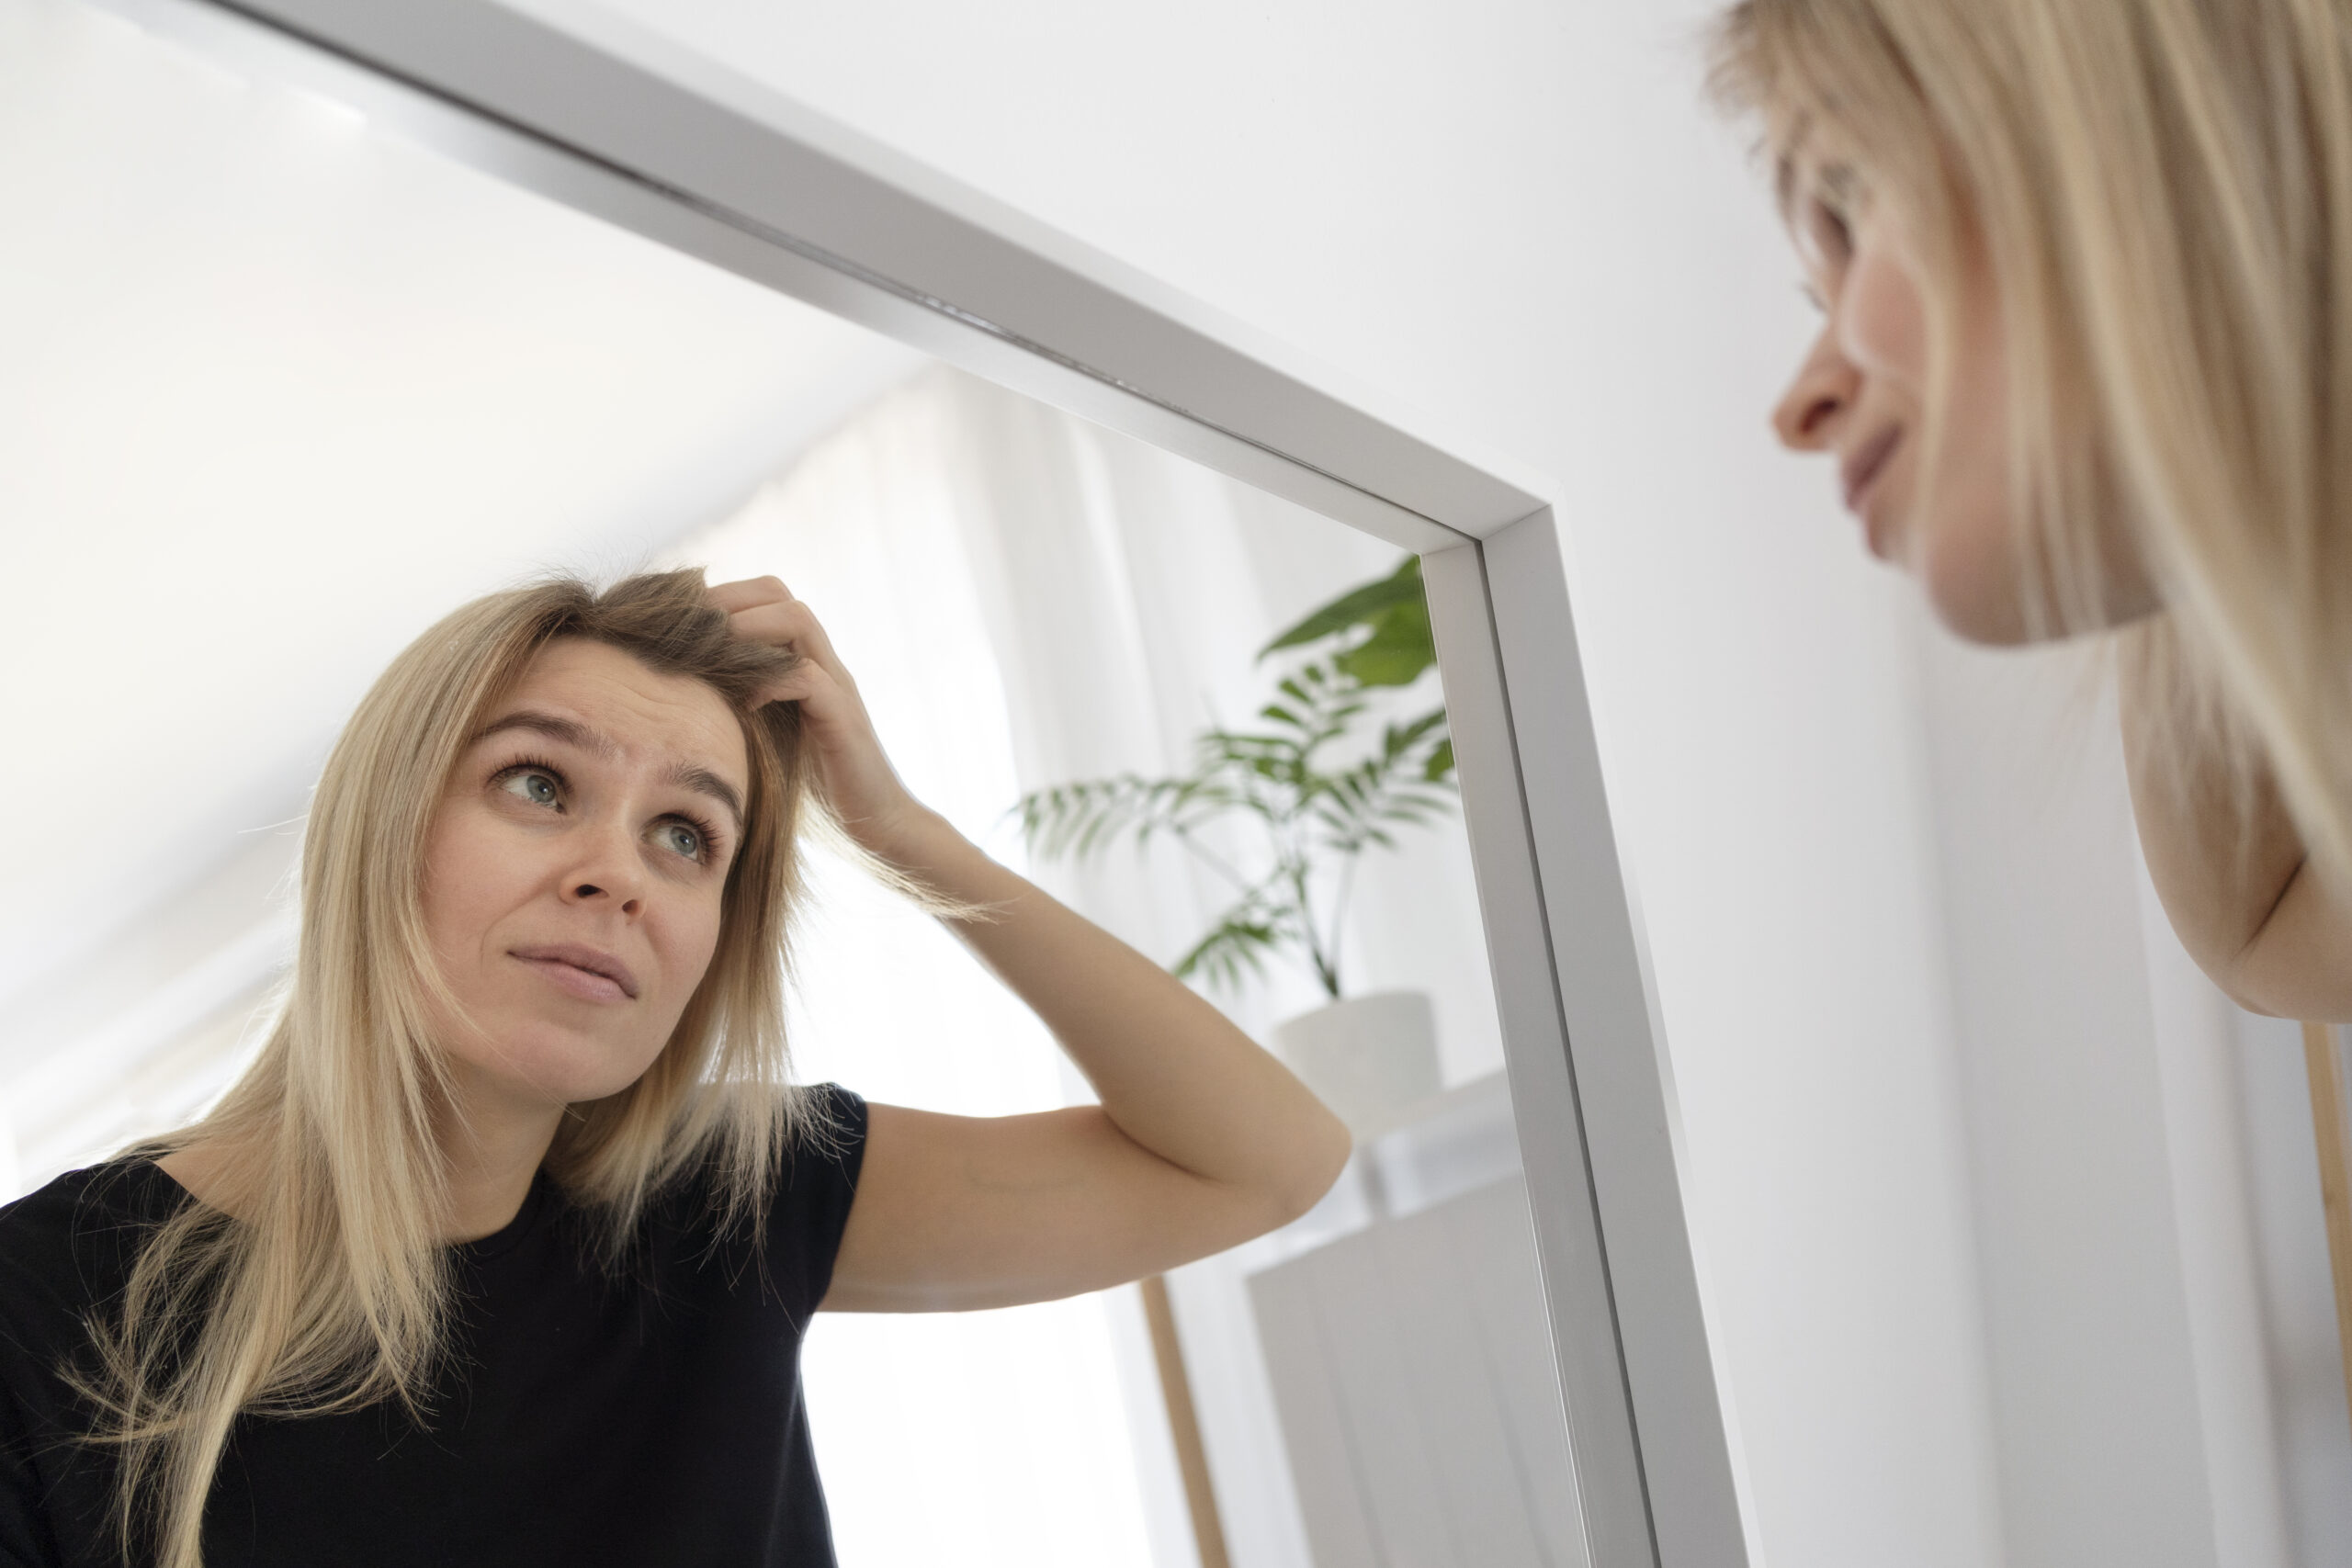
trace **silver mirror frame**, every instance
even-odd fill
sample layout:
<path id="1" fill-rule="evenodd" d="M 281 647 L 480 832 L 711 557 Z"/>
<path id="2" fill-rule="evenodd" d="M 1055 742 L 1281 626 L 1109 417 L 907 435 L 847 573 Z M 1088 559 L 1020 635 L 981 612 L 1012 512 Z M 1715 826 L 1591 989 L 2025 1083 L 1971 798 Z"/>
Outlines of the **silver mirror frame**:
<path id="1" fill-rule="evenodd" d="M 613 18 L 527 0 L 96 0 L 93 3 L 255 78 L 326 94 L 407 140 L 884 333 L 1055 406 L 1170 450 L 1420 553 L 1434 620 L 1570 1444 L 1588 1561 L 1598 1568 L 1739 1568 L 1749 1557 L 1680 1179 L 1677 1110 L 1644 940 L 1609 810 L 1555 521 L 1556 487 L 1464 443 L 1146 276 L 794 102 Z"/>

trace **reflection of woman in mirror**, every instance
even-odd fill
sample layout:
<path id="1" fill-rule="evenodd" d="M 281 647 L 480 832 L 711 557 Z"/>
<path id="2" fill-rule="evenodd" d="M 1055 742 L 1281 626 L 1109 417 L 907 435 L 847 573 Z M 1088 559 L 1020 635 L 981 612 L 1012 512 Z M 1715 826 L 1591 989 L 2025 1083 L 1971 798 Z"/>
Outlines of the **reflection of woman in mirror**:
<path id="1" fill-rule="evenodd" d="M 601 595 L 570 581 L 489 596 L 454 614 L 402 653 L 359 706 L 320 780 L 304 841 L 300 952 L 284 1013 L 252 1068 L 203 1121 L 111 1163 L 65 1176 L 0 1215 L 0 1560 L 28 1564 L 114 1562 L 208 1563 L 831 1563 L 832 1552 L 797 1385 L 799 1337 L 813 1310 L 956 1310 L 1038 1301 L 1110 1286 L 1238 1244 L 1312 1205 L 1346 1158 L 1347 1134 L 1296 1081 L 1182 985 L 983 855 L 899 784 L 818 622 L 773 579 L 704 591 L 699 572 L 629 578 Z M 797 891 L 796 832 L 814 802 L 888 875 L 925 900 L 1045 1021 L 1099 1093 L 1101 1104 L 996 1120 L 927 1114 L 786 1082 L 780 960 Z"/>
<path id="2" fill-rule="evenodd" d="M 1775 420 L 1791 446 L 1834 454 L 1872 551 L 1917 573 L 1943 622 L 1965 637 L 2002 644 L 2121 627 L 2123 722 L 2140 834 L 2157 889 L 2185 945 L 2223 990 L 2252 1010 L 2313 1020 L 2352 1020 L 2352 35 L 2341 6 L 2285 0 L 1745 0 L 1720 24 L 1716 81 L 1732 101 L 1761 116 L 1777 156 L 1779 191 L 1826 320 Z"/>

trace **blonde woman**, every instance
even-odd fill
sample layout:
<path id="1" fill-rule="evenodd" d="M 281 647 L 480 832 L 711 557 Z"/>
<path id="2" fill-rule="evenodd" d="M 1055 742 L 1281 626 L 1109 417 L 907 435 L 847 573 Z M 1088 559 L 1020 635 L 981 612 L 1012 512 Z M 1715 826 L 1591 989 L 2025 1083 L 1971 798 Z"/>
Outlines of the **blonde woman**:
<path id="1" fill-rule="evenodd" d="M 2140 834 L 2160 896 L 2185 944 L 2221 987 L 2251 1010 L 2310 1020 L 2352 1020 L 2352 15 L 2339 0 L 1744 0 L 1719 24 L 1715 81 L 1729 99 L 1761 118 L 1776 159 L 1779 193 L 1826 321 L 1775 418 L 1788 446 L 1836 457 L 1844 495 L 1875 553 L 1917 573 L 1941 619 L 1966 637 L 1999 644 L 2120 627 L 2126 736 Z"/>
<path id="2" fill-rule="evenodd" d="M 832 1551 L 798 1391 L 797 1348 L 811 1312 L 956 1310 L 1044 1300 L 1113 1285 L 1234 1245 L 1303 1212 L 1332 1182 L 1349 1149 L 1346 1132 L 1291 1076 L 1165 973 L 983 855 L 900 784 L 818 621 L 774 579 L 705 590 L 696 571 L 635 577 L 601 592 L 565 581 L 478 600 L 433 628 L 399 657 L 357 709 L 321 778 L 304 840 L 302 940 L 289 999 L 254 1067 L 200 1122 L 0 1210 L 0 1562 L 10 1564 L 372 1564 L 831 1563 Z M 930 1114 L 789 1084 L 780 1016 L 784 943 L 796 897 L 796 836 L 810 804 L 941 917 L 1042 1017 L 1099 1093 L 1101 1105 L 988 1121 Z"/>

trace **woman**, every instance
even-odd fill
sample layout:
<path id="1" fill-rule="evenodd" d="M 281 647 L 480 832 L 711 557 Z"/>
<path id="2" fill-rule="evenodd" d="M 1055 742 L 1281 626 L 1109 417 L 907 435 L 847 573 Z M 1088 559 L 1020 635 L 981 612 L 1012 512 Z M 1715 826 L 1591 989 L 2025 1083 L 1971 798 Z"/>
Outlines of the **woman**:
<path id="1" fill-rule="evenodd" d="M 831 1563 L 831 1547 L 797 1390 L 797 1344 L 812 1310 L 954 1310 L 1045 1300 L 1122 1282 L 1238 1243 L 1305 1211 L 1335 1179 L 1347 1134 L 1291 1076 L 1165 973 L 987 858 L 905 791 L 816 619 L 773 578 L 705 591 L 698 571 L 632 577 L 600 593 L 569 580 L 484 598 L 457 612 L 401 653 L 359 706 L 322 773 L 306 830 L 301 947 L 285 1010 L 252 1069 L 201 1122 L 0 1211 L 0 1561 L 21 1564 Z M 881 873 L 928 903 L 1046 1022 L 1099 1093 L 1101 1105 L 993 1120 L 933 1115 L 786 1082 L 780 993 L 803 805 L 816 806 Z"/>
<path id="2" fill-rule="evenodd" d="M 2331 0 L 1744 0 L 1717 33 L 1717 85 L 1767 125 L 1781 200 L 1826 321 L 1775 418 L 1788 446 L 1837 456 L 1845 495 L 1874 552 L 1917 573 L 1940 617 L 1964 637 L 2000 644 L 2120 627 L 2126 739 L 2139 831 L 2156 887 L 2181 939 L 2210 976 L 2248 1009 L 2311 1020 L 2352 1020 L 2352 19 Z"/>

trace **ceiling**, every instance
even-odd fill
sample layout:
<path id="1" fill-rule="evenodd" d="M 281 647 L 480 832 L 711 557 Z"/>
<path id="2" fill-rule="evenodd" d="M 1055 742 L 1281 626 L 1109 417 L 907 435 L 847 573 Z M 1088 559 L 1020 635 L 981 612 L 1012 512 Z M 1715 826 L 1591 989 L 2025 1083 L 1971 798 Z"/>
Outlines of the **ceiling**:
<path id="1" fill-rule="evenodd" d="M 0 626 L 0 723 L 14 764 L 0 770 L 0 811 L 21 827 L 0 851 L 0 1007 L 233 855 L 247 831 L 294 814 L 328 742 L 367 682 L 398 648 L 461 599 L 550 566 L 620 570 L 727 510 L 808 442 L 921 363 L 904 347 L 390 138 L 339 104 L 243 80 L 75 0 L 0 0 L 0 578 L 10 589 Z"/>

